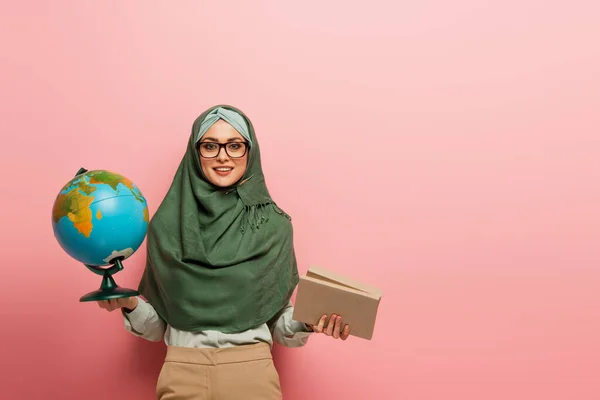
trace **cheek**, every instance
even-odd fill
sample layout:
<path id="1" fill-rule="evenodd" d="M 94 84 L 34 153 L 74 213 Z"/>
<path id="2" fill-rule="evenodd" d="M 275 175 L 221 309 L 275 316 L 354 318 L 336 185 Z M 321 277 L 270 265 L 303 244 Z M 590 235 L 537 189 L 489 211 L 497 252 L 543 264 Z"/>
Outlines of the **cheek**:
<path id="1" fill-rule="evenodd" d="M 244 157 L 243 159 L 236 160 L 234 161 L 236 169 L 238 169 L 240 173 L 240 176 L 243 176 L 246 170 L 247 158 L 248 157 Z"/>
<path id="2" fill-rule="evenodd" d="M 206 177 L 211 169 L 210 165 L 211 163 L 211 162 L 202 158 L 200 158 L 200 160 L 202 171 Z"/>

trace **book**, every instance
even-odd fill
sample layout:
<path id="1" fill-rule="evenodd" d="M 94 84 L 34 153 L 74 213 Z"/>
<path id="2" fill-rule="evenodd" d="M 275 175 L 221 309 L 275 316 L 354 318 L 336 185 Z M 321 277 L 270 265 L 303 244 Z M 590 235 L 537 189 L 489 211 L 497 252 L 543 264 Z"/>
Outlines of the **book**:
<path id="1" fill-rule="evenodd" d="M 293 319 L 297 321 L 312 325 L 316 325 L 323 314 L 330 316 L 335 314 L 342 316 L 342 329 L 346 324 L 350 326 L 350 335 L 369 340 L 373 337 L 378 309 L 382 295 L 382 290 L 355 280 L 349 277 L 324 268 L 313 266 L 307 271 L 306 275 L 300 277 L 294 306 Z"/>

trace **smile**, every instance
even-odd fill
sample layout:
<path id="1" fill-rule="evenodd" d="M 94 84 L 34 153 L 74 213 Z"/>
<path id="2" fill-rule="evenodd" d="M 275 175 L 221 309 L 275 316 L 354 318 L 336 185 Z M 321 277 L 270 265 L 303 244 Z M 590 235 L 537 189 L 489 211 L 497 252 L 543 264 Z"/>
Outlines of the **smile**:
<path id="1" fill-rule="evenodd" d="M 228 176 L 231 172 L 234 169 L 231 167 L 216 167 L 218 168 L 213 168 L 216 174 L 222 177 Z"/>

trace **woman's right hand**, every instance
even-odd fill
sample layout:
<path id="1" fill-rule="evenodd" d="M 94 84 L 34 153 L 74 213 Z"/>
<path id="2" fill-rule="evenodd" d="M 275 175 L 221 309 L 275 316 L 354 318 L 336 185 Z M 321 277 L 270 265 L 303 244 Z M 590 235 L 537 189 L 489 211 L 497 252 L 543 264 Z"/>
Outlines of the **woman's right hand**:
<path id="1" fill-rule="evenodd" d="M 106 309 L 107 311 L 111 312 L 117 309 L 124 309 L 125 312 L 131 312 L 138 306 L 138 301 L 137 297 L 129 297 L 125 298 L 121 298 L 108 300 L 103 300 L 97 302 L 100 308 Z"/>

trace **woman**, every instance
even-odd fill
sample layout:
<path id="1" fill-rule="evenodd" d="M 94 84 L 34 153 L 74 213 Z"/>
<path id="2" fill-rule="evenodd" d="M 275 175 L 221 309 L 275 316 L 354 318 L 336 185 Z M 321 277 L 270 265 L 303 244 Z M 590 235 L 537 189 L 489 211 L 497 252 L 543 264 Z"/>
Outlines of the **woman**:
<path id="1" fill-rule="evenodd" d="M 135 335 L 153 341 L 164 340 L 168 347 L 166 358 L 157 382 L 157 399 L 282 399 L 279 377 L 272 360 L 271 347 L 274 341 L 288 347 L 299 347 L 305 345 L 311 333 L 323 333 L 334 338 L 348 339 L 350 328 L 346 325 L 342 330 L 342 317 L 324 315 L 315 326 L 292 320 L 293 308 L 290 298 L 298 282 L 298 275 L 290 217 L 277 206 L 269 194 L 262 171 L 259 146 L 250 120 L 239 109 L 224 105 L 210 108 L 198 117 L 193 125 L 186 151 L 169 190 L 150 223 L 147 239 L 147 263 L 138 289 L 146 300 L 136 297 L 99 302 L 99 306 L 110 311 L 122 309 L 126 329 Z"/>

